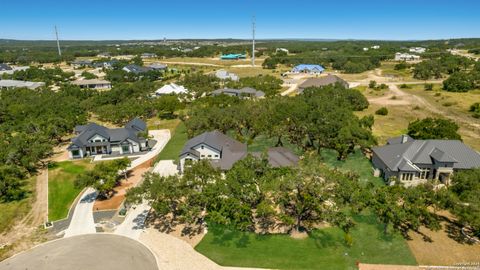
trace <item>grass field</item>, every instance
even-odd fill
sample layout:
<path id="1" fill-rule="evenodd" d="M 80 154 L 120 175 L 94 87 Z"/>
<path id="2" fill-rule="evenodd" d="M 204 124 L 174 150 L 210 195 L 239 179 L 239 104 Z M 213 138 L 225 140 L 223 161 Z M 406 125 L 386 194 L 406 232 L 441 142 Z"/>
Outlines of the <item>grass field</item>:
<path id="1" fill-rule="evenodd" d="M 49 165 L 49 188 L 48 193 L 49 213 L 49 220 L 53 221 L 65 218 L 67 215 L 71 205 L 81 190 L 74 187 L 74 181 L 77 175 L 93 167 L 89 160 L 80 160 L 76 161 L 65 161 L 52 164 Z"/>
<path id="2" fill-rule="evenodd" d="M 152 117 L 154 118 L 147 119 L 146 124 L 147 122 L 147 129 L 152 130 L 169 129 L 172 134 L 172 136 L 174 132 L 179 124 L 180 124 L 181 120 L 174 118 L 176 119 L 161 119 L 158 117 Z"/>
<path id="3" fill-rule="evenodd" d="M 294 239 L 287 235 L 260 235 L 233 230 L 218 226 L 210 226 L 207 234 L 195 249 L 221 265 L 244 267 L 256 267 L 278 269 L 356 269 L 356 262 L 391 264 L 401 264 L 414 265 L 416 262 L 404 239 L 399 234 L 384 236 L 383 231 L 383 226 L 378 223 L 373 215 L 366 214 L 353 217 L 358 225 L 352 230 L 353 244 L 350 248 L 344 244 L 344 234 L 339 228 L 326 228 L 317 230 L 311 233 L 307 239 Z"/>
<path id="4" fill-rule="evenodd" d="M 180 122 L 177 126 L 174 131 L 171 131 L 171 138 L 165 147 L 160 153 L 157 157 L 157 161 L 160 160 L 177 160 L 180 152 L 184 145 L 188 139 L 187 133 L 186 132 L 186 128 L 183 122 Z"/>
<path id="5" fill-rule="evenodd" d="M 327 149 L 321 151 L 321 155 L 325 163 L 330 166 L 341 170 L 354 172 L 354 173 L 358 174 L 362 183 L 366 183 L 370 182 L 376 185 L 384 185 L 384 182 L 381 178 L 373 176 L 372 164 L 362 152 L 358 150 L 354 153 L 349 155 L 347 159 L 343 161 L 337 160 L 337 153 L 333 150 Z"/>

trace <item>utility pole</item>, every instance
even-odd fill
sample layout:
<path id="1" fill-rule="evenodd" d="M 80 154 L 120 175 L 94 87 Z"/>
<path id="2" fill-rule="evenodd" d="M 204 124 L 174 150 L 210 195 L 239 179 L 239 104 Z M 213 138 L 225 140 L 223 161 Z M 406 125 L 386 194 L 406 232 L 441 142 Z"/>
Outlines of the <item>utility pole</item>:
<path id="1" fill-rule="evenodd" d="M 59 40 L 58 35 L 57 27 L 55 24 L 55 30 L 57 45 L 59 57 L 61 57 L 61 52 Z"/>
<path id="2" fill-rule="evenodd" d="M 252 21 L 252 65 L 254 68 L 255 64 L 255 30 L 256 24 L 255 20 L 255 16 L 254 14 Z"/>

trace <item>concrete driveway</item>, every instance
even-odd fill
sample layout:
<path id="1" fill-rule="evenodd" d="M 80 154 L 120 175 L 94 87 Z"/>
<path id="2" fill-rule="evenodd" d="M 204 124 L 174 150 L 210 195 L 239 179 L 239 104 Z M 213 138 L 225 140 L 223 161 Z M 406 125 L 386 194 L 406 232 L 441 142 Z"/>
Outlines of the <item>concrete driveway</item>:
<path id="1" fill-rule="evenodd" d="M 151 208 L 152 207 L 145 202 L 144 203 L 130 207 L 128 211 L 124 221 L 119 225 L 117 227 L 114 233 L 116 234 L 125 236 L 134 239 L 139 239 L 140 235 L 145 227 L 145 221 L 148 214 Z"/>
<path id="2" fill-rule="evenodd" d="M 93 205 L 97 196 L 96 190 L 92 188 L 88 188 L 83 194 L 81 198 L 75 207 L 74 213 L 71 221 L 69 226 L 65 232 L 65 237 L 69 237 L 83 234 L 87 234 L 96 233 L 95 225 L 93 215 Z"/>
<path id="3" fill-rule="evenodd" d="M 165 129 L 166 130 L 150 130 L 149 133 L 157 142 L 156 144 L 151 150 L 140 157 L 132 161 L 131 165 L 129 169 L 133 168 L 151 159 L 160 153 L 163 149 L 170 139 L 171 135 L 169 130 Z"/>
<path id="4" fill-rule="evenodd" d="M 174 175 L 178 173 L 177 166 L 178 165 L 175 165 L 173 160 L 160 160 L 155 166 L 152 172 L 157 173 L 162 176 L 170 176 Z"/>
<path id="5" fill-rule="evenodd" d="M 27 269 L 36 270 L 59 270 L 63 269 L 74 270 L 82 270 L 86 269 L 91 270 L 122 269 L 151 270 L 158 270 L 156 259 L 154 255 L 149 249 L 137 241 L 117 235 L 107 234 L 91 234 L 72 237 L 51 241 L 19 254 L 0 262 L 0 269 L 5 270 L 23 270 Z"/>

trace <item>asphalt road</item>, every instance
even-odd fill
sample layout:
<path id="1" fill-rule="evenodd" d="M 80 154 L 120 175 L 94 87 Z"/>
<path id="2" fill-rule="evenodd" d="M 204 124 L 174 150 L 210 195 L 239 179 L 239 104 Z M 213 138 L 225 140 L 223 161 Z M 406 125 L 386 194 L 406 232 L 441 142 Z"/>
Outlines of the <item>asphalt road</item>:
<path id="1" fill-rule="evenodd" d="M 4 261 L 0 262 L 0 270 L 58 270 L 62 269 L 75 270 L 98 270 L 115 269 L 154 270 L 158 270 L 156 259 L 150 250 L 137 241 L 126 237 L 110 234 L 92 234 L 71 237 L 49 242 L 17 255 Z"/>

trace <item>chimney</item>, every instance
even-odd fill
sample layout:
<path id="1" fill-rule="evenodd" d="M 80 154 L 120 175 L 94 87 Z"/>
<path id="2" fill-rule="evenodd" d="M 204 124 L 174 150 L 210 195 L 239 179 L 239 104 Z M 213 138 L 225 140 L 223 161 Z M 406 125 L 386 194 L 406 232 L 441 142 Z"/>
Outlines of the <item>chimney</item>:
<path id="1" fill-rule="evenodd" d="M 407 142 L 408 140 L 408 136 L 404 134 L 403 136 L 402 134 L 401 140 L 402 145 L 403 144 Z"/>

